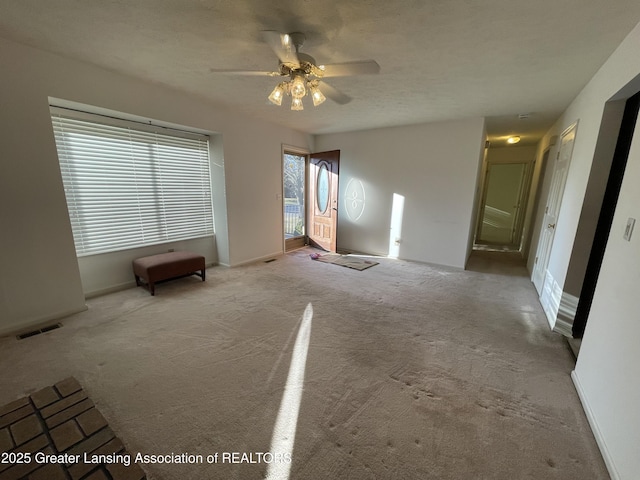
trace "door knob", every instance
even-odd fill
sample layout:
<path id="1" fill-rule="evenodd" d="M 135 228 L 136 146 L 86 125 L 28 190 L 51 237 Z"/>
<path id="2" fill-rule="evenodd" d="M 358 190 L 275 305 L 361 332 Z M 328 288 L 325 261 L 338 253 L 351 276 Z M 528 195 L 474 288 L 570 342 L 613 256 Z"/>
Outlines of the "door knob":
<path id="1" fill-rule="evenodd" d="M 548 228 L 552 228 L 554 229 L 556 225 L 555 223 L 551 224 L 548 224 Z"/>

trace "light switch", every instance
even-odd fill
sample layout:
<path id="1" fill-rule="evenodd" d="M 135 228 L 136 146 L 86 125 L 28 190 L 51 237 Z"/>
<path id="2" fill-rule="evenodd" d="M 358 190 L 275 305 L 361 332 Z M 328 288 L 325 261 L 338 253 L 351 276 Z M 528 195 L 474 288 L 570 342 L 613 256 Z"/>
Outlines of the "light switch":
<path id="1" fill-rule="evenodd" d="M 628 218 L 627 224 L 625 230 L 623 237 L 625 240 L 630 241 L 635 223 L 635 219 L 633 218 Z"/>

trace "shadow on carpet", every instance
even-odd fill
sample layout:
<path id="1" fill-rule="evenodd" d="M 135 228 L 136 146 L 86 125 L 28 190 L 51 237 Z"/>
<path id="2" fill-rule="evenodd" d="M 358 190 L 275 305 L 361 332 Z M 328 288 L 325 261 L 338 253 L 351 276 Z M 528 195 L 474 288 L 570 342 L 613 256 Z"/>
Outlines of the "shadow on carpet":
<path id="1" fill-rule="evenodd" d="M 331 253 L 322 255 L 318 254 L 312 254 L 310 257 L 314 260 L 341 266 L 361 271 L 379 264 L 379 262 L 368 260 L 358 257 L 347 255 L 333 254 Z"/>
<path id="2" fill-rule="evenodd" d="M 0 463 L 0 480 L 8 480 L 101 479 L 117 479 L 144 480 L 146 476 L 143 470 L 132 461 L 124 446 L 109 427 L 107 422 L 75 378 L 70 377 L 60 382 L 0 407 L 0 451 L 8 461 Z"/>

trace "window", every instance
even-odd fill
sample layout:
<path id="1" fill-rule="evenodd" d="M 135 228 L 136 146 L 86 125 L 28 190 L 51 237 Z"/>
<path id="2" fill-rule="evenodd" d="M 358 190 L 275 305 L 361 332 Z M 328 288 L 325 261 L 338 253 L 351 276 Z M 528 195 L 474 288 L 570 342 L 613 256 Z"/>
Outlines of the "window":
<path id="1" fill-rule="evenodd" d="M 213 235 L 213 219 L 210 178 L 208 137 L 133 122 L 114 120 L 104 117 L 74 112 L 52 107 L 52 120 L 60 165 L 77 254 L 82 256 Z"/>

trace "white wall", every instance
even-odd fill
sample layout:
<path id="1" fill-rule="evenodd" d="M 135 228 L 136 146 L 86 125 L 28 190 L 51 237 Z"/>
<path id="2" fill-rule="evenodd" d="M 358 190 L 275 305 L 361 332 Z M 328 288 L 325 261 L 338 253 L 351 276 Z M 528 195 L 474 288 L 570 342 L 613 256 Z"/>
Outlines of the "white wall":
<path id="1" fill-rule="evenodd" d="M 611 166 L 626 102 L 624 100 L 608 102 L 605 107 L 602 119 L 593 160 L 573 246 L 563 289 L 565 293 L 579 299 L 597 226 Z"/>
<path id="2" fill-rule="evenodd" d="M 636 346 L 640 328 L 637 311 L 638 286 L 640 282 L 640 229 L 636 231 L 631 243 L 621 240 L 627 217 L 634 217 L 640 220 L 640 193 L 635 183 L 640 176 L 640 135 L 636 130 L 612 229 L 574 376 L 579 393 L 613 479 L 636 479 L 640 470 L 640 457 L 636 454 L 640 440 L 640 414 L 637 406 L 640 402 L 640 349 Z M 547 136 L 556 135 L 573 122 L 579 121 L 572 159 L 552 250 L 549 270 L 560 285 L 564 284 L 591 166 L 593 161 L 605 103 L 610 99 L 618 99 L 622 90 L 627 97 L 640 90 L 640 57 L 636 54 L 640 41 L 640 25 L 638 25 L 612 55 L 572 103 Z"/>
<path id="3" fill-rule="evenodd" d="M 474 239 L 476 234 L 477 224 L 480 213 L 480 205 L 482 196 L 483 180 L 483 173 L 486 162 L 486 158 L 488 154 L 487 142 L 488 137 L 485 123 L 482 135 L 484 142 L 483 148 L 480 151 L 480 155 L 475 176 L 476 176 L 476 181 L 473 199 L 473 207 L 471 215 L 471 221 L 469 226 L 467 250 L 465 260 L 465 268 L 473 249 Z"/>
<path id="4" fill-rule="evenodd" d="M 640 470 L 640 459 L 637 454 L 640 443 L 640 351 L 638 344 L 640 333 L 640 324 L 637 299 L 640 292 L 640 191 L 636 184 L 640 176 L 640 125 L 637 125 L 621 191 L 583 342 L 574 375 L 578 387 L 581 391 L 595 427 L 596 434 L 605 448 L 608 462 L 615 470 L 614 479 L 636 479 Z M 630 242 L 622 239 L 628 217 L 636 218 L 638 222 Z"/>
<path id="5" fill-rule="evenodd" d="M 537 150 L 537 146 L 510 146 L 506 147 L 491 147 L 488 149 L 486 161 L 493 163 L 529 163 L 534 161 L 536 156 Z"/>
<path id="6" fill-rule="evenodd" d="M 0 244 L 2 269 L 0 279 L 0 334 L 84 309 L 84 292 L 70 228 L 49 113 L 48 98 L 53 97 L 219 134 L 224 147 L 222 158 L 214 158 L 214 176 L 224 170 L 224 183 L 214 177 L 214 206 L 227 204 L 227 209 L 214 211 L 217 226 L 226 224 L 226 231 L 217 231 L 217 252 L 210 251 L 207 260 L 235 265 L 282 252 L 281 173 L 281 147 L 283 143 L 309 149 L 312 145 L 312 137 L 297 131 L 234 114 L 202 100 L 156 84 L 149 83 L 4 40 L 0 40 L 0 63 L 5 67 L 0 78 Z M 126 262 L 119 257 L 117 271 L 104 276 L 113 280 L 105 282 L 99 279 L 100 260 L 93 261 L 91 281 L 85 279 L 87 293 L 110 288 L 109 283 L 130 274 L 124 271 Z"/>
<path id="7" fill-rule="evenodd" d="M 399 258 L 453 266 L 464 269 L 470 240 L 470 233 L 475 222 L 474 203 L 479 167 L 484 149 L 484 118 L 473 118 L 465 120 L 315 136 L 316 151 L 340 149 L 341 153 L 340 178 L 340 197 L 338 229 L 338 248 L 382 255 L 389 254 L 390 226 L 394 193 L 405 197 Z M 366 203 L 361 217 L 356 220 L 349 218 L 345 202 L 348 198 L 345 191 L 351 179 L 361 181 L 364 186 Z"/>

